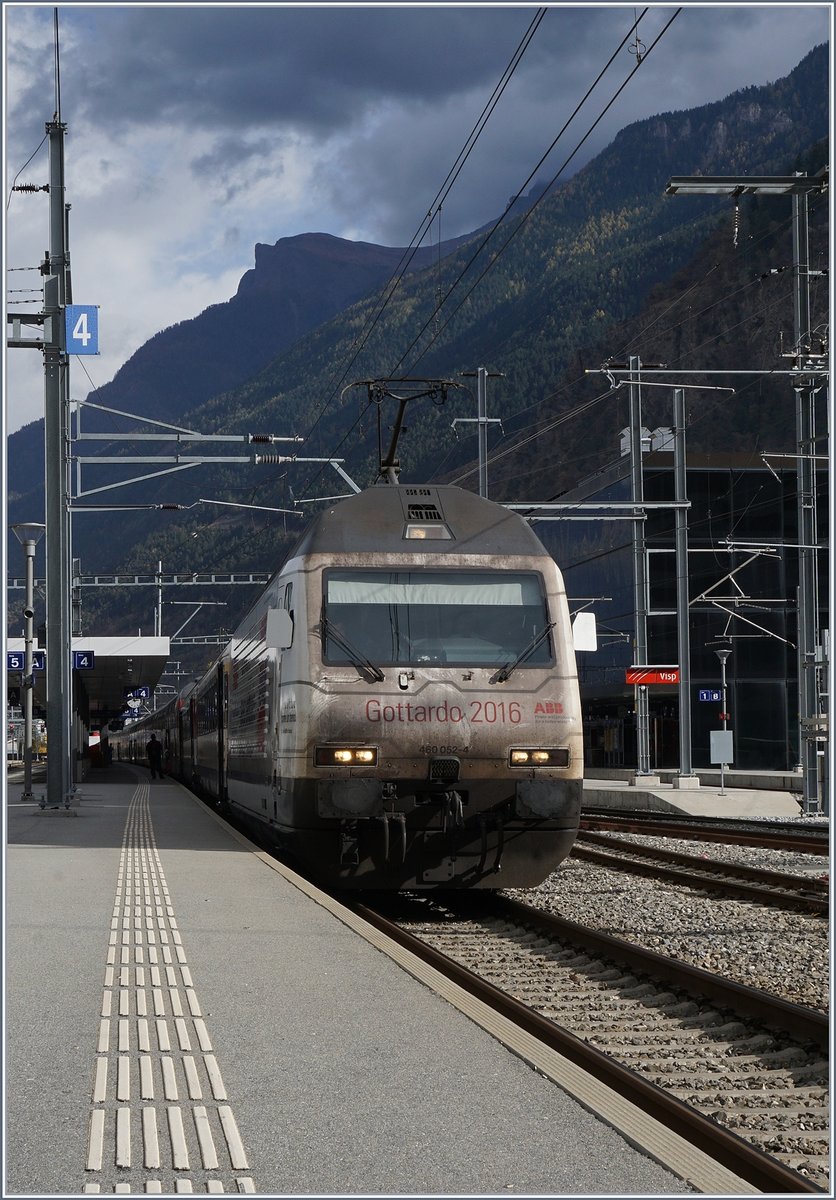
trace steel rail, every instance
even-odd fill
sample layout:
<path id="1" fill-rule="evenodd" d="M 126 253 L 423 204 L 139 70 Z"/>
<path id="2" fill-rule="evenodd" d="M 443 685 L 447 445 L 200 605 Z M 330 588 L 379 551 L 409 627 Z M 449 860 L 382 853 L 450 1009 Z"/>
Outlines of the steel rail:
<path id="1" fill-rule="evenodd" d="M 663 837 L 677 837 L 690 840 L 776 849 L 826 857 L 829 853 L 828 835 L 825 831 L 818 837 L 809 833 L 803 833 L 798 835 L 763 832 L 756 830 L 739 831 L 731 829 L 727 826 L 692 824 L 686 819 L 681 824 L 670 820 L 639 816 L 622 817 L 581 814 L 581 829 L 607 829 Z"/>
<path id="2" fill-rule="evenodd" d="M 830 907 L 828 885 L 824 880 L 711 859 L 704 859 L 681 852 L 646 846 L 587 831 L 580 831 L 572 851 L 573 856 L 590 859 L 616 869 L 640 871 L 643 866 L 649 869 L 642 872 L 673 879 L 697 886 L 704 884 L 712 889 L 735 893 L 744 898 L 760 899 L 769 902 L 781 901 L 792 906 L 798 905 L 816 912 L 827 913 Z M 602 847 L 605 853 L 597 853 L 581 843 L 589 842 Z M 661 865 L 667 863 L 679 864 L 683 869 Z M 655 860 L 651 864 L 640 860 Z"/>
<path id="3" fill-rule="evenodd" d="M 674 861 L 719 873 L 773 883 L 791 890 L 816 892 L 825 895 L 829 894 L 829 883 L 819 876 L 800 875 L 739 862 L 728 862 L 700 857 L 681 851 L 670 850 L 627 841 L 604 833 L 581 831 L 578 836 L 582 840 L 659 858 L 665 861 Z"/>
<path id="4" fill-rule="evenodd" d="M 555 1050 L 709 1155 L 762 1192 L 777 1192 L 822 1194 L 825 1190 L 692 1109 L 683 1102 L 501 990 L 364 904 L 348 901 L 347 906 L 397 943 L 403 946 L 547 1046 Z M 509 905 L 523 909 L 528 920 L 529 909 L 507 900 Z M 584 936 L 588 931 L 575 927 Z"/>
<path id="5" fill-rule="evenodd" d="M 738 899 L 759 901 L 765 903 L 780 903 L 786 906 L 801 906 L 817 912 L 826 912 L 830 909 L 828 900 L 818 897 L 806 897 L 759 886 L 739 879 L 719 878 L 706 873 L 698 874 L 691 870 L 648 861 L 639 857 L 624 857 L 618 854 L 581 845 L 576 842 L 572 850 L 572 856 L 577 859 L 584 859 L 614 870 L 656 878 L 673 880 L 691 888 L 723 892 Z M 640 855 L 642 850 L 633 850 L 633 854 Z"/>
<path id="6" fill-rule="evenodd" d="M 764 991 L 732 980 L 674 958 L 667 957 L 648 949 L 503 896 L 495 898 L 496 907 L 510 917 L 552 937 L 558 937 L 580 948 L 593 951 L 657 979 L 699 994 L 739 1014 L 790 1034 L 797 1040 L 808 1041 L 825 1053 L 829 1052 L 830 1024 L 828 1015 L 815 1009 L 788 1001 Z"/>

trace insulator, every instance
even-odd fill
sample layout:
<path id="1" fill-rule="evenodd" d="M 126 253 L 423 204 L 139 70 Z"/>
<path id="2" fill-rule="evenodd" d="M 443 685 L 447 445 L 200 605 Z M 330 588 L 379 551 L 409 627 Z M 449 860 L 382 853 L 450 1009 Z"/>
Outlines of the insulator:
<path id="1" fill-rule="evenodd" d="M 257 465 L 282 464 L 294 460 L 290 457 L 277 454 L 256 454 L 253 459 L 254 463 Z"/>
<path id="2" fill-rule="evenodd" d="M 42 185 L 26 184 L 22 184 L 16 185 L 12 188 L 13 191 L 32 194 L 42 191 L 49 193 L 49 184 Z"/>
<path id="3" fill-rule="evenodd" d="M 251 434 L 247 436 L 250 444 L 272 444 L 273 440 L 273 436 L 268 434 Z"/>

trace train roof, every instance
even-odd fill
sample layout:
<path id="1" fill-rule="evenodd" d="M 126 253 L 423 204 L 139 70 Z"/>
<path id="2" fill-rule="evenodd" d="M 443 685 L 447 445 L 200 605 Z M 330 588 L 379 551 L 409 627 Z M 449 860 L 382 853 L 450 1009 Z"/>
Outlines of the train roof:
<path id="1" fill-rule="evenodd" d="M 515 555 L 548 555 L 542 544 L 523 517 L 471 492 L 453 486 L 381 484 L 331 506 L 316 517 L 300 539 L 289 558 L 310 554 L 418 552 L 423 550 L 434 555 L 454 554 Z"/>

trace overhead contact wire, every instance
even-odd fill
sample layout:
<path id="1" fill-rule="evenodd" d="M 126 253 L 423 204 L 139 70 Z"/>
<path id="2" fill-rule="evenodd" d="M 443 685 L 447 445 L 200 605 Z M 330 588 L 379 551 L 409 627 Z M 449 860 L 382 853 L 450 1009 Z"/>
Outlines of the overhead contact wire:
<path id="1" fill-rule="evenodd" d="M 522 194 L 549 156 L 624 47 L 636 24 L 624 37 L 583 97 L 579 102 L 556 136 L 520 186 L 517 195 Z M 426 331 L 440 310 L 465 277 L 471 267 L 506 219 L 508 209 L 494 223 L 437 306 L 435 310 L 408 348 L 404 352 L 391 373 L 395 372 Z M 553 184 L 590 135 L 637 68 L 638 63 L 614 96 L 541 194 L 522 217 L 517 228 L 496 253 L 490 264 L 465 296 L 465 301 L 515 235 L 539 205 Z M 423 357 L 458 310 L 460 304 L 426 347 L 413 366 Z M 647 12 L 646 7 L 641 15 Z"/>
<path id="2" fill-rule="evenodd" d="M 682 10 L 678 8 L 648 49 L 641 62 L 634 67 L 613 95 L 599 115 L 553 177 L 541 195 L 523 215 L 514 229 L 499 249 L 495 251 L 491 260 L 438 331 L 408 369 L 413 370 L 454 318 L 526 223 L 556 181 L 594 131 L 597 126 Z M 562 129 L 523 185 L 525 187 L 551 152 L 557 142 L 625 44 L 628 33 L 610 59 Z M 499 219 L 442 300 L 440 307 L 447 301 L 504 218 Z M 435 315 L 434 313 L 401 357 L 392 373 L 398 369 L 426 331 Z"/>
<path id="3" fill-rule="evenodd" d="M 517 194 L 521 194 L 534 177 L 542 164 L 547 158 L 625 45 L 640 20 L 648 12 L 645 8 L 621 41 L 609 59 L 550 145 L 523 183 Z M 406 357 L 422 336 L 446 301 L 459 284 L 500 225 L 506 219 L 507 210 L 496 221 L 450 288 L 445 296 L 440 300 L 430 318 L 390 372 L 389 377 L 393 376 Z M 637 64 L 620 87 L 548 186 L 550 186 L 582 146 L 641 64 Z M 512 234 L 467 294 L 462 302 L 463 304 L 511 240 Z M 519 230 L 540 202 L 547 192 L 548 187 L 523 217 L 515 232 Z M 439 330 L 416 361 L 420 361 L 455 314 L 454 312 Z M 677 10 L 658 36 L 651 47 L 653 48 L 681 10 Z M 351 427 L 340 443 L 341 447 L 362 419 L 362 413 Z M 310 486 L 322 474 L 320 470 L 306 486 Z"/>
<path id="4" fill-rule="evenodd" d="M 306 437 L 311 436 L 323 415 L 335 398 L 336 392 L 364 348 L 379 321 L 398 289 L 418 249 L 467 161 L 547 12 L 547 8 L 541 8 L 536 13 L 492 93 L 432 202 L 426 215 L 418 227 L 388 282 L 384 287 L 373 311 L 355 342 L 352 356 L 338 379 L 325 387 L 329 394 Z"/>
<path id="5" fill-rule="evenodd" d="M 548 10 L 542 7 L 537 11 L 483 109 L 438 191 L 427 214 L 413 236 L 393 275 L 385 286 L 377 302 L 378 307 L 373 318 L 368 318 L 350 360 L 337 380 L 327 385 L 326 391 L 331 393 L 321 407 L 306 437 L 310 438 L 335 397 L 337 388 L 343 383 L 396 292 L 426 233 L 446 199 L 509 83 Z M 362 412 L 334 452 L 341 447 L 362 419 Z M 304 486 L 309 487 L 322 475 L 323 467 Z"/>

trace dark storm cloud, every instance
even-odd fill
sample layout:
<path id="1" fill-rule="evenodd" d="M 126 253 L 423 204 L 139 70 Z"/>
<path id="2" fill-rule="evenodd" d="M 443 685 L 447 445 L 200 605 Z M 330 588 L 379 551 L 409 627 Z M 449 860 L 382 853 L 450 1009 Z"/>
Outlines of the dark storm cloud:
<path id="1" fill-rule="evenodd" d="M 88 25 L 95 36 L 77 47 L 77 71 L 85 79 L 76 101 L 92 112 L 106 105 L 110 118 L 120 123 L 189 118 L 198 127 L 250 125 L 287 121 L 304 130 L 321 133 L 350 125 L 360 114 L 394 92 L 405 102 L 435 102 L 499 71 L 532 18 L 530 10 L 500 10 L 364 8 L 251 9 L 236 6 L 230 9 L 144 8 L 69 12 L 66 19 Z"/>
<path id="2" fill-rule="evenodd" d="M 219 167 L 226 152 L 239 167 L 249 159 L 257 171 L 265 137 L 307 136 L 322 141 L 349 134 L 360 138 L 357 147 L 338 153 L 348 192 L 363 186 L 376 145 L 365 141 L 364 122 L 377 116 L 382 144 L 390 140 L 400 176 L 385 181 L 400 198 L 413 192 L 411 177 L 450 162 L 537 11 L 529 7 L 270 7 L 91 6 L 58 10 L 72 51 L 65 56 L 62 73 L 65 109 L 74 119 L 104 123 L 115 139 L 128 128 L 180 126 L 217 133 L 216 149 L 197 158 L 193 167 L 202 177 Z M 642 116 L 717 99 L 734 90 L 740 69 L 755 72 L 741 83 L 765 82 L 789 70 L 802 55 L 781 54 L 784 42 L 804 41 L 804 29 L 826 29 L 826 21 L 811 5 L 765 6 L 745 4 L 734 7 L 685 7 L 572 169 L 606 144 L 620 127 Z M 503 180 L 499 192 L 518 186 L 524 161 L 534 162 L 631 26 L 638 9 L 623 7 L 550 8 L 490 124 L 496 152 L 509 167 L 521 164 Z M 27 130 L 22 147 L 43 133 L 44 84 L 51 70 L 52 10 L 44 6 L 37 17 L 44 33 L 41 45 L 24 49 L 32 85 L 15 98 L 15 133 Z M 675 9 L 650 8 L 637 32 L 647 50 Z M 620 80 L 636 61 L 625 46 L 614 70 Z"/>
<path id="3" fill-rule="evenodd" d="M 685 8 L 665 31 L 675 9 L 652 9 L 640 22 L 638 33 L 646 58 L 601 124 L 583 141 L 595 121 L 635 63 L 633 34 L 619 52 L 620 41 L 630 30 L 636 10 L 623 8 L 594 10 L 551 9 L 480 143 L 480 153 L 469 162 L 461 187 L 445 203 L 441 237 L 459 234 L 497 216 L 512 193 L 530 190 L 533 168 L 614 52 L 618 58 L 534 178 L 566 180 L 607 145 L 622 127 L 656 113 L 689 108 L 724 98 L 736 89 L 781 78 L 827 33 L 827 14 L 823 8 L 792 6 L 784 9 L 745 5 L 735 9 Z M 375 214 L 382 241 L 404 237 L 403 212 L 418 218 L 424 210 L 417 202 L 430 200 L 460 145 L 471 115 L 454 97 L 447 108 L 422 115 L 421 136 L 410 142 L 408 155 L 404 153 L 395 124 L 376 132 L 374 139 L 355 139 L 340 159 L 334 176 L 347 208 L 365 203 Z M 391 165 L 382 195 L 369 194 L 368 180 L 379 177 L 381 162 Z M 484 79 L 485 96 L 493 81 Z"/>

